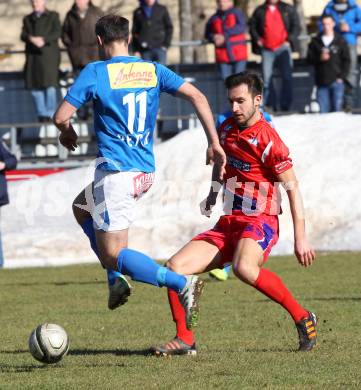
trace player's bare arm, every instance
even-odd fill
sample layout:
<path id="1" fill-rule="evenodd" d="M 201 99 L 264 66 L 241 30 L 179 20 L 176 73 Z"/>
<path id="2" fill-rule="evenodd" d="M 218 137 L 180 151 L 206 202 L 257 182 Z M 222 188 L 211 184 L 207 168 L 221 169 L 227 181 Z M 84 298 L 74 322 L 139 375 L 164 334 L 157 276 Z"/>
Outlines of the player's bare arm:
<path id="1" fill-rule="evenodd" d="M 59 139 L 60 143 L 70 151 L 74 151 L 77 146 L 77 139 L 78 137 L 70 121 L 71 118 L 76 111 L 76 107 L 75 107 L 66 101 L 64 99 L 59 106 L 53 117 L 53 122 L 60 132 Z"/>
<path id="2" fill-rule="evenodd" d="M 305 231 L 305 216 L 303 202 L 297 179 L 293 168 L 292 168 L 278 175 L 278 179 L 283 185 L 287 192 L 291 211 L 294 229 L 294 244 L 295 254 L 300 264 L 306 267 L 311 266 L 315 258 L 315 251 L 309 243 Z"/>
<path id="3" fill-rule="evenodd" d="M 226 156 L 223 149 L 220 145 L 211 110 L 205 95 L 191 84 L 186 82 L 177 90 L 177 95 L 189 101 L 193 106 L 201 122 L 206 134 L 208 142 L 207 155 L 206 164 L 213 163 L 219 166 L 219 177 L 221 180 L 225 172 Z"/>

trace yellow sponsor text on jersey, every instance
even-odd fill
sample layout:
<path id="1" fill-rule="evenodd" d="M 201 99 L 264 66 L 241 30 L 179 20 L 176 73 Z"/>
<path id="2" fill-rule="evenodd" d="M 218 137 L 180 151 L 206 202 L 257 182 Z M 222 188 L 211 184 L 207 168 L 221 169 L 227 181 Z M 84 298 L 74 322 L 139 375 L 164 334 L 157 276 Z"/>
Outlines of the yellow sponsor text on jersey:
<path id="1" fill-rule="evenodd" d="M 107 65 L 107 68 L 109 76 L 110 85 L 111 89 L 136 88 L 151 88 L 157 86 L 157 77 L 154 64 L 150 63 L 138 62 L 131 63 L 112 63 Z"/>

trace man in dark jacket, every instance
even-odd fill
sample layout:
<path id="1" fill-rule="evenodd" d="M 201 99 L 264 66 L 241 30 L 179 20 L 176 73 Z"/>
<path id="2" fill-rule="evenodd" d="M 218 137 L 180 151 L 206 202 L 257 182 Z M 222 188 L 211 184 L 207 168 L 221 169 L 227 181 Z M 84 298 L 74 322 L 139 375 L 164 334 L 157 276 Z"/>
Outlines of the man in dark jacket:
<path id="1" fill-rule="evenodd" d="M 155 61 L 165 65 L 166 61 L 166 52 L 171 42 L 173 31 L 173 25 L 167 9 L 165 6 L 161 5 L 155 0 L 140 0 L 140 6 L 133 12 L 133 25 L 132 29 L 133 43 L 133 51 L 137 54 L 139 53 L 144 60 Z"/>
<path id="2" fill-rule="evenodd" d="M 232 74 L 239 73 L 245 70 L 247 57 L 246 26 L 246 20 L 244 15 L 239 9 L 234 7 L 233 0 L 217 0 L 217 12 L 211 16 L 206 25 L 205 38 L 210 42 L 214 43 L 215 49 L 216 61 L 218 65 L 222 79 L 224 80 Z"/>
<path id="3" fill-rule="evenodd" d="M 344 110 L 349 111 L 353 108 L 354 92 L 357 86 L 357 37 L 361 32 L 361 8 L 355 0 L 333 0 L 328 2 L 323 12 L 323 14 L 332 16 L 335 22 L 335 31 L 341 34 L 346 41 L 349 47 L 351 62 L 350 69 L 345 83 Z"/>
<path id="4" fill-rule="evenodd" d="M 264 83 L 264 105 L 271 104 L 276 111 L 279 107 L 282 111 L 287 111 L 291 108 L 293 94 L 292 87 L 292 62 L 291 51 L 297 49 L 297 40 L 299 33 L 299 21 L 297 13 L 294 7 L 288 4 L 278 0 L 266 0 L 266 2 L 255 9 L 250 21 L 250 30 L 252 41 L 252 47 L 254 54 L 262 54 L 262 67 Z M 272 78 L 275 64 L 279 67 L 282 84 L 281 94 L 278 105 L 276 95 L 271 103 L 270 101 L 270 92 L 272 88 Z"/>
<path id="5" fill-rule="evenodd" d="M 5 176 L 5 170 L 16 169 L 17 161 L 15 156 L 11 154 L 7 147 L 3 143 L 0 139 L 0 207 L 5 205 L 9 203 L 9 200 L 7 188 L 7 184 Z M 0 269 L 3 265 L 3 256 L 1 236 L 1 228 L 0 230 Z M 0 220 L 1 223 L 1 217 Z"/>
<path id="6" fill-rule="evenodd" d="M 62 30 L 62 41 L 66 47 L 72 65 L 74 77 L 77 77 L 82 69 L 90 62 L 99 60 L 99 54 L 97 40 L 95 33 L 95 25 L 97 21 L 103 14 L 102 10 L 98 7 L 94 6 L 90 0 L 75 0 L 73 5 L 66 15 Z M 87 120 L 90 114 L 91 107 L 90 103 L 80 108 L 77 113 L 78 119 Z"/>
<path id="7" fill-rule="evenodd" d="M 61 27 L 58 13 L 46 9 L 45 0 L 31 0 L 33 11 L 23 19 L 23 24 L 21 38 L 25 43 L 26 60 L 25 67 L 25 84 L 27 89 L 30 89 L 34 100 L 39 121 L 50 121 L 55 111 L 57 103 L 56 92 L 56 88 L 58 84 L 58 78 L 60 58 L 60 52 L 58 44 L 58 40 L 61 34 Z"/>
<path id="8" fill-rule="evenodd" d="M 344 82 L 347 78 L 350 66 L 350 55 L 348 45 L 341 35 L 334 32 L 335 22 L 331 16 L 323 14 L 322 19 L 322 32 L 317 37 L 313 38 L 309 46 L 307 59 L 310 63 L 314 65 L 315 69 L 315 80 L 317 88 L 317 100 L 320 106 L 320 112 L 325 113 L 335 111 L 341 111 L 342 109 L 344 90 Z"/>
<path id="9" fill-rule="evenodd" d="M 99 57 L 97 41 L 95 33 L 95 25 L 97 21 L 103 14 L 101 9 L 93 5 L 90 0 L 75 0 L 73 5 L 66 15 L 62 30 L 62 41 L 66 47 L 71 61 L 74 73 L 77 74 L 90 62 L 99 60 Z"/>

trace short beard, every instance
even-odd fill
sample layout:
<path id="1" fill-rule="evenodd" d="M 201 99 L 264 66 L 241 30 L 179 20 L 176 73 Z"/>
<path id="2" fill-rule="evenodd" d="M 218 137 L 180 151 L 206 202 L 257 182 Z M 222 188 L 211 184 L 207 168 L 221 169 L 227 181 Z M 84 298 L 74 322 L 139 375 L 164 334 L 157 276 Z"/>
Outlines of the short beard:
<path id="1" fill-rule="evenodd" d="M 255 104 L 253 107 L 253 110 L 248 113 L 248 114 L 242 122 L 237 121 L 237 124 L 241 127 L 247 127 L 248 125 L 249 120 L 254 116 L 257 110 L 257 106 Z"/>

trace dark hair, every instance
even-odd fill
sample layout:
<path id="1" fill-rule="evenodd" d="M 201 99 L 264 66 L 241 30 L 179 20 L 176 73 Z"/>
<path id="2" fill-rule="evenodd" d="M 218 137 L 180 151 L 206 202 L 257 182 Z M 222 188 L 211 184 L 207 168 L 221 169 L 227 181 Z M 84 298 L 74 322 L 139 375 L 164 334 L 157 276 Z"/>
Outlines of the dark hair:
<path id="1" fill-rule="evenodd" d="M 95 26 L 95 34 L 99 36 L 102 40 L 104 44 L 108 44 L 114 41 L 123 41 L 127 43 L 129 38 L 129 23 L 128 19 L 118 15 L 114 14 L 109 14 L 100 18 L 97 22 Z"/>
<path id="2" fill-rule="evenodd" d="M 332 15 L 324 14 L 323 14 L 320 19 L 321 19 L 321 21 L 324 19 L 329 18 L 333 20 L 335 23 L 335 20 L 333 16 Z"/>
<path id="3" fill-rule="evenodd" d="M 263 81 L 259 74 L 249 71 L 244 71 L 230 76 L 226 78 L 225 83 L 226 88 L 228 89 L 239 86 L 243 84 L 246 84 L 253 97 L 257 95 L 262 95 L 263 89 Z"/>

